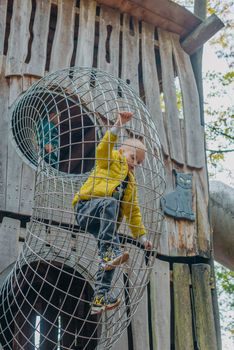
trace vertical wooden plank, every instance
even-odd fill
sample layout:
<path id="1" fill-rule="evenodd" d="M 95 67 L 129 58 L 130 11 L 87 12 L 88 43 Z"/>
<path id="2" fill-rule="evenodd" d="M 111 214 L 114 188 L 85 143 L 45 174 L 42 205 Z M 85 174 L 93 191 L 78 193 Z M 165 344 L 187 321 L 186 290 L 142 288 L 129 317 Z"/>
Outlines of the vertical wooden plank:
<path id="1" fill-rule="evenodd" d="M 100 10 L 99 35 L 97 67 L 117 77 L 119 73 L 119 48 L 120 26 L 120 13 L 114 9 L 109 8 L 102 6 Z M 109 109 L 109 113 L 116 111 L 117 107 L 118 89 L 118 85 L 112 82 L 110 91 L 107 91 L 110 85 L 106 85 L 106 89 L 106 93 L 100 95 L 100 88 L 97 86 L 92 92 L 95 96 L 95 102 L 94 100 L 95 109 L 105 116 L 106 113 L 103 101 L 107 101 Z"/>
<path id="2" fill-rule="evenodd" d="M 207 264 L 196 264 L 192 266 L 192 284 L 193 288 L 194 300 L 196 323 L 197 341 L 199 350 L 206 350 L 208 349 L 217 350 L 217 343 L 216 336 L 214 319 L 212 301 L 211 295 L 210 278 L 210 266 Z"/>
<path id="3" fill-rule="evenodd" d="M 157 70 L 156 65 L 155 58 L 154 31 L 154 26 L 144 22 L 142 24 L 142 59 L 143 79 L 145 95 L 146 104 L 149 109 L 154 120 L 158 131 L 164 154 L 168 156 L 169 154 L 168 146 L 166 136 L 164 124 L 163 116 L 160 105 L 160 94 L 158 78 Z"/>
<path id="4" fill-rule="evenodd" d="M 78 66 L 92 67 L 93 62 L 94 42 L 95 25 L 96 9 L 96 1 L 91 1 L 81 0 L 80 3 L 79 27 L 78 43 L 77 47 L 75 65 Z"/>
<path id="5" fill-rule="evenodd" d="M 19 205 L 19 211 L 21 214 L 32 215 L 32 209 L 33 203 L 34 191 L 35 171 L 27 164 L 23 164 L 22 169 L 22 178 L 20 194 Z"/>
<path id="6" fill-rule="evenodd" d="M 20 221 L 12 218 L 4 217 L 0 228 L 0 272 L 1 272 L 5 269 L 11 264 L 15 261 L 18 255 L 18 245 L 20 229 Z"/>
<path id="7" fill-rule="evenodd" d="M 22 167 L 22 160 L 17 153 L 15 148 L 9 137 L 8 144 L 8 152 L 7 175 L 7 183 L 6 206 L 6 211 L 19 212 L 20 189 L 21 185 Z M 9 105 L 10 107 L 22 91 L 22 78 L 16 76 L 10 78 Z"/>
<path id="8" fill-rule="evenodd" d="M 190 275 L 189 266 L 185 264 L 173 264 L 173 276 L 174 298 L 174 311 L 175 319 L 174 317 L 175 327 L 175 350 L 193 350 L 194 348 L 193 338 L 192 323 L 192 315 L 190 295 Z"/>
<path id="9" fill-rule="evenodd" d="M 158 29 L 161 64 L 162 72 L 162 76 L 163 90 L 165 103 L 166 129 L 168 138 L 170 154 L 171 159 L 175 160 L 178 164 L 184 164 L 184 153 L 181 140 L 182 138 L 180 128 L 179 118 L 179 114 L 177 106 L 177 101 L 175 83 L 172 52 L 171 34 L 160 29 Z"/>
<path id="10" fill-rule="evenodd" d="M 7 81 L 5 77 L 5 58 L 3 61 L 1 73 L 0 78 L 0 84 L 1 88 L 0 91 L 0 210 L 6 210 L 6 196 L 7 174 L 7 168 L 8 146 L 8 131 L 9 127 L 8 112 L 8 103 L 9 87 Z"/>
<path id="11" fill-rule="evenodd" d="M 158 242 L 158 246 L 157 250 L 159 254 L 165 255 L 169 255 L 169 238 L 168 236 L 169 232 L 166 218 L 164 218 L 164 220 L 162 224 L 162 232 L 159 237 Z"/>
<path id="12" fill-rule="evenodd" d="M 170 310 L 171 306 L 170 291 L 170 276 L 169 263 L 156 259 L 150 278 L 150 292 L 151 314 L 152 331 L 153 347 L 154 348 L 150 350 L 170 350 Z"/>
<path id="13" fill-rule="evenodd" d="M 189 55 L 184 52 L 180 45 L 179 40 L 179 36 L 171 33 L 171 38 L 174 56 L 180 82 L 183 100 L 183 106 L 185 122 L 185 139 L 186 159 L 187 165 L 191 167 L 200 168 L 205 165 L 205 157 L 204 134 L 204 130 L 201 124 L 200 117 L 199 97 L 195 80 Z"/>
<path id="14" fill-rule="evenodd" d="M 19 0 L 15 0 L 13 6 L 13 13 L 11 21 L 11 28 L 8 45 L 8 50 L 6 64 L 6 76 L 13 75 L 22 75 L 24 71 L 25 60 L 27 56 L 28 48 L 28 42 L 30 34 L 29 31 L 29 25 L 32 5 L 31 4 L 31 0 L 27 0 L 23 1 Z"/>
<path id="15" fill-rule="evenodd" d="M 195 185 L 196 197 L 196 236 L 195 236 L 197 248 L 199 255 L 210 258 L 211 238 L 211 230 L 209 221 L 208 210 L 209 195 L 208 191 L 207 176 L 207 171 L 205 167 L 198 171 L 193 171 L 193 176 Z"/>
<path id="16" fill-rule="evenodd" d="M 149 348 L 149 339 L 148 318 L 148 304 L 147 289 L 145 289 L 143 296 L 139 304 L 136 312 L 133 317 L 131 324 L 132 328 L 133 340 L 133 346 L 134 350 L 140 350 L 144 349 L 148 350 Z"/>
<path id="17" fill-rule="evenodd" d="M 167 216 L 165 216 L 164 224 L 164 228 L 163 235 L 160 237 L 158 251 L 160 254 L 171 255 L 185 255 L 185 251 L 184 253 L 180 248 L 179 241 L 179 236 L 178 227 L 175 219 L 171 217 Z M 175 187 L 175 180 L 173 176 L 172 170 L 174 166 L 174 165 L 170 158 L 167 158 L 164 163 L 165 167 L 166 194 L 171 192 L 174 191 Z"/>
<path id="18" fill-rule="evenodd" d="M 50 67 L 50 72 L 55 71 L 59 69 L 65 68 L 70 66 L 74 43 L 74 30 L 75 12 L 75 8 L 76 0 L 58 0 L 58 13 L 57 22 L 54 40 L 51 54 Z"/>
<path id="19" fill-rule="evenodd" d="M 132 318 L 131 323 L 133 350 L 149 349 L 149 336 L 148 313 L 148 298 L 147 293 L 148 271 L 146 271 L 147 267 L 145 263 L 145 255 L 144 251 L 132 245 L 128 245 L 127 249 L 130 255 L 129 259 L 125 267 L 126 275 L 128 278 L 128 282 L 126 283 L 127 289 L 126 289 L 128 297 L 128 303 L 129 311 Z M 139 330 L 143 330 L 140 333 Z"/>
<path id="20" fill-rule="evenodd" d="M 98 68 L 104 69 L 103 70 L 112 74 L 116 77 L 118 77 L 119 61 L 119 47 L 120 25 L 120 13 L 114 9 L 109 8 L 102 6 L 100 11 L 99 34 L 98 60 L 97 64 Z"/>
<path id="21" fill-rule="evenodd" d="M 21 214 L 28 215 L 32 215 L 32 210 L 34 194 L 35 180 L 35 170 L 28 165 L 24 161 L 22 164 L 22 174 L 20 191 L 19 206 L 19 211 Z M 22 90 L 25 91 L 34 83 L 38 81 L 38 78 L 30 76 L 24 76 L 22 80 Z"/>
<path id="22" fill-rule="evenodd" d="M 128 349 L 128 339 L 127 330 L 125 330 L 123 334 L 122 334 L 117 342 L 113 345 L 111 349 L 114 350 L 121 350 L 119 349 L 125 350 L 123 349 Z"/>
<path id="23" fill-rule="evenodd" d="M 1 72 L 3 56 L 4 47 L 5 31 L 6 21 L 7 9 L 7 5 L 8 1 L 6 0 L 1 0 L 0 5 L 0 70 Z"/>
<path id="24" fill-rule="evenodd" d="M 158 250 L 160 254 L 168 255 L 167 246 L 168 242 L 169 255 L 178 256 L 193 256 L 198 254 L 197 239 L 197 220 L 189 222 L 188 220 L 175 219 L 172 217 L 165 215 L 165 227 L 163 235 L 160 238 L 159 250 Z M 167 185 L 166 192 L 169 193 L 173 192 L 176 188 L 175 183 L 175 178 L 173 174 L 172 170 L 175 169 L 179 172 L 181 171 L 186 173 L 187 172 L 191 173 L 191 170 L 185 167 L 181 169 L 168 158 L 165 162 L 166 176 L 165 180 Z M 193 212 L 197 215 L 196 211 L 197 207 L 196 206 L 197 199 L 196 185 L 195 172 L 194 170 L 192 181 L 193 181 L 192 188 L 192 192 Z M 204 211 L 203 216 L 208 215 Z"/>
<path id="25" fill-rule="evenodd" d="M 121 78 L 126 82 L 139 94 L 139 81 L 138 76 L 139 54 L 139 24 L 137 18 L 132 18 L 132 21 L 128 14 L 123 14 L 123 29 L 122 52 Z M 130 23 L 132 23 L 133 28 L 130 28 Z"/>
<path id="26" fill-rule="evenodd" d="M 198 196 L 197 186 L 202 186 L 198 183 L 201 180 L 197 180 L 196 171 L 193 171 L 193 183 L 192 192 L 193 212 L 195 213 L 196 217 L 195 221 L 191 221 L 178 219 L 165 215 L 164 228 L 162 236 L 160 238 L 158 250 L 159 254 L 178 256 L 193 256 L 199 254 L 199 239 L 201 238 L 204 250 L 201 255 L 205 256 L 208 240 L 205 242 L 203 238 L 205 236 L 209 239 L 206 235 L 208 226 L 208 221 L 207 208 L 202 204 L 198 204 L 197 196 Z M 181 170 L 176 168 L 176 165 L 169 161 L 165 161 L 166 169 L 166 173 L 167 193 L 172 193 L 175 189 L 175 180 L 171 170 L 174 168 L 181 172 Z M 199 187 L 199 197 L 201 200 L 204 195 L 202 192 L 201 187 Z M 200 216 L 198 219 L 198 205 L 204 210 L 200 210 Z M 191 170 L 184 168 L 182 171 L 191 173 Z M 200 225 L 200 237 L 198 237 L 198 225 Z M 205 228 L 205 232 L 201 231 Z"/>
<path id="27" fill-rule="evenodd" d="M 38 82 L 39 78 L 40 77 L 30 76 L 23 76 L 22 81 L 22 91 L 24 92 L 28 89 L 29 89 L 30 86 L 37 82 Z"/>
<path id="28" fill-rule="evenodd" d="M 37 0 L 36 5 L 35 20 L 34 18 L 33 31 L 34 35 L 31 48 L 31 55 L 30 62 L 26 66 L 25 73 L 30 74 L 36 76 L 43 77 L 45 73 L 45 69 L 47 52 L 47 46 L 49 27 L 49 23 L 51 7 L 51 0 Z"/>

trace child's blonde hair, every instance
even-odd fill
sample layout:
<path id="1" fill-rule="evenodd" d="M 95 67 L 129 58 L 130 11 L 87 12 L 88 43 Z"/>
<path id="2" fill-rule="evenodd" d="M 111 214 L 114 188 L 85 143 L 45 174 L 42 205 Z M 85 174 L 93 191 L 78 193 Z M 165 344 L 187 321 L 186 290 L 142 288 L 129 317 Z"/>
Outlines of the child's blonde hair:
<path id="1" fill-rule="evenodd" d="M 127 139 L 123 142 L 123 143 L 121 147 L 125 148 L 126 147 L 131 147 L 136 149 L 137 150 L 143 150 L 145 153 L 147 150 L 145 145 L 141 140 L 134 138 L 129 138 Z"/>

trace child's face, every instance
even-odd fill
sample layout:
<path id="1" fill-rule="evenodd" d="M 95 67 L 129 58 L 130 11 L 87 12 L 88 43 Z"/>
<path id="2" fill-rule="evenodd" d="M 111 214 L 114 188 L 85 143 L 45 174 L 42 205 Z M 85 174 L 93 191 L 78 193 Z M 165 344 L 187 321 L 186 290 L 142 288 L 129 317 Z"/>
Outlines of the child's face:
<path id="1" fill-rule="evenodd" d="M 144 162 L 145 156 L 145 151 L 142 149 L 138 149 L 134 147 L 128 146 L 123 146 L 122 149 L 122 151 L 127 161 L 129 171 L 131 171 L 133 172 L 136 166 L 140 165 Z"/>

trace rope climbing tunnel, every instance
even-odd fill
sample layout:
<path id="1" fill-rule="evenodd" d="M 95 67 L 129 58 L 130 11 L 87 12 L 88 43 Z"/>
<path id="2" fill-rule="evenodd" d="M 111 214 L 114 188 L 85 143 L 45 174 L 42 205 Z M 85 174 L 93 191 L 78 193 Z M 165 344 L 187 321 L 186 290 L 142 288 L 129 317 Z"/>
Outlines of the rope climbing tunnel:
<path id="1" fill-rule="evenodd" d="M 27 228 L 25 244 L 11 272 L 2 286 L 0 301 L 0 341 L 4 349 L 87 349 L 109 349 L 117 341 L 132 319 L 148 282 L 151 269 L 155 259 L 159 237 L 162 231 L 163 217 L 160 210 L 160 202 L 165 186 L 163 162 L 158 134 L 149 112 L 140 98 L 126 83 L 98 69 L 75 67 L 58 71 L 46 76 L 28 89 L 24 94 L 19 97 L 12 109 L 12 140 L 20 156 L 35 169 L 36 175 L 33 213 Z M 106 193 L 103 198 L 108 197 L 110 189 L 114 182 L 111 166 L 115 160 L 112 156 L 130 139 L 134 139 L 134 145 L 142 144 L 145 148 L 145 159 L 142 165 L 136 167 L 134 179 L 137 190 L 128 206 L 128 216 L 120 215 L 126 204 L 125 195 L 114 197 L 117 209 L 114 221 L 109 223 L 114 227 L 113 232 L 118 232 L 118 240 L 114 234 L 107 242 L 119 252 L 128 252 L 128 260 L 112 269 L 105 269 L 102 264 L 101 248 L 106 242 L 98 233 L 99 228 L 95 224 L 91 227 L 87 222 L 94 222 L 97 213 L 89 212 L 85 225 L 80 225 L 77 220 L 77 203 L 72 207 L 72 201 L 88 178 L 95 188 L 103 176 L 97 170 L 99 164 L 104 164 Z M 110 310 L 104 309 L 99 313 L 92 313 L 92 302 L 96 291 L 103 287 L 110 298 L 119 300 L 118 306 Z M 119 112 L 133 112 L 133 118 L 125 125 L 119 127 L 118 134 L 113 141 L 110 135 Z M 153 246 L 152 250 L 145 249 L 140 235 L 143 226 Z M 131 220 L 138 201 L 140 219 L 135 223 Z M 120 159 L 120 174 L 126 172 L 126 163 Z M 105 146 L 106 154 L 98 152 L 100 143 Z M 99 218 L 102 226 L 104 220 L 101 213 Z M 124 178 L 127 188 L 129 179 Z"/>

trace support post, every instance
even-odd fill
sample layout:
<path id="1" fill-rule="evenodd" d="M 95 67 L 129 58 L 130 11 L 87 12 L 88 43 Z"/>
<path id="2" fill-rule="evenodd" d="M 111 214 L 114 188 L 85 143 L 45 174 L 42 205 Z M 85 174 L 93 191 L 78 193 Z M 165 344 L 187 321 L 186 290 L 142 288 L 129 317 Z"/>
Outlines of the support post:
<path id="1" fill-rule="evenodd" d="M 195 31 L 186 38 L 185 38 L 181 44 L 183 48 L 187 53 L 191 55 L 191 61 L 194 73 L 198 91 L 200 103 L 200 110 L 201 124 L 204 125 L 204 100 L 203 95 L 202 72 L 202 67 L 203 45 L 205 41 L 201 42 L 200 48 L 195 52 L 193 51 L 195 46 L 194 44 L 193 50 L 190 46 L 192 41 L 195 42 L 195 36 L 197 40 L 202 36 L 202 28 L 208 24 L 202 23 Z M 195 0 L 194 5 L 194 14 L 204 21 L 205 21 L 206 17 L 207 7 L 207 0 Z M 217 16 L 213 15 L 215 16 L 215 22 L 217 20 Z M 219 23 L 221 22 L 223 27 L 223 23 L 219 19 Z M 197 48 L 198 43 L 195 47 Z M 221 28 L 221 23 L 219 28 Z"/>

